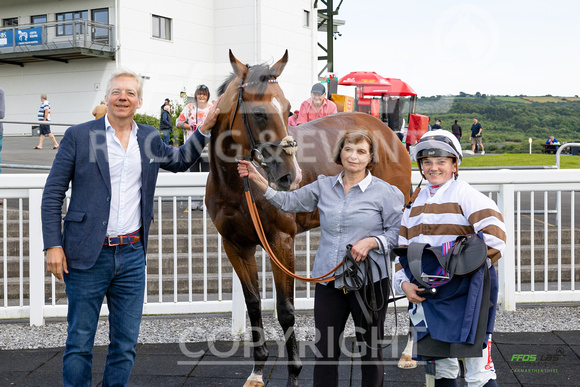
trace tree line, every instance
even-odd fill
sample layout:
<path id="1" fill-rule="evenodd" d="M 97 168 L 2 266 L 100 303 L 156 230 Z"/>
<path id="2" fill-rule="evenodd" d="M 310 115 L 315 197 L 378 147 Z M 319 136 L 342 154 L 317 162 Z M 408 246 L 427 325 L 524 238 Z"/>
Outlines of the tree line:
<path id="1" fill-rule="evenodd" d="M 443 128 L 450 130 L 454 120 L 458 120 L 463 130 L 462 145 L 470 143 L 469 135 L 471 126 L 474 118 L 478 118 L 483 127 L 483 140 L 486 145 L 486 150 L 500 152 L 529 152 L 529 138 L 533 138 L 533 152 L 539 151 L 543 143 L 552 135 L 562 142 L 580 141 L 580 98 L 560 98 L 558 102 L 536 102 L 527 100 L 525 96 L 490 96 L 480 94 L 472 97 L 467 95 L 426 97 L 418 99 L 416 112 L 431 117 L 430 125 L 434 125 L 436 119 L 441 119 Z"/>
<path id="2" fill-rule="evenodd" d="M 580 98 L 546 98 L 547 102 L 535 102 L 533 97 L 517 96 L 490 96 L 479 93 L 472 95 L 461 93 L 457 96 L 446 96 L 424 97 L 418 99 L 416 112 L 431 117 L 430 124 L 433 125 L 437 119 L 441 120 L 443 129 L 451 130 L 454 120 L 458 120 L 463 130 L 462 144 L 465 149 L 470 149 L 470 129 L 474 118 L 478 118 L 483 127 L 483 139 L 486 151 L 502 153 L 527 153 L 529 149 L 529 138 L 533 139 L 533 151 L 539 153 L 546 140 L 553 135 L 562 143 L 575 141 L 580 143 Z M 144 123 L 159 127 L 159 118 L 138 113 L 134 119 L 140 123 Z M 174 123 L 187 101 L 173 101 L 172 106 L 172 116 Z M 183 130 L 174 127 L 171 140 L 176 145 L 183 143 Z M 560 102 L 549 102 L 556 99 Z"/>

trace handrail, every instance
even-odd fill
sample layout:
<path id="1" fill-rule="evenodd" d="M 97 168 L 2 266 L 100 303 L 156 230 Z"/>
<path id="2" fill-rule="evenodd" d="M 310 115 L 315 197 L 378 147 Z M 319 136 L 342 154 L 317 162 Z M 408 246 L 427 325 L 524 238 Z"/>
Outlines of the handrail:
<path id="1" fill-rule="evenodd" d="M 5 31 L 11 31 L 13 42 L 9 45 L 0 47 L 0 57 L 13 58 L 16 53 L 21 55 L 56 50 L 85 48 L 101 52 L 110 54 L 116 51 L 115 35 L 114 30 L 115 26 L 111 24 L 107 24 L 84 19 L 74 19 L 70 20 L 54 21 L 24 25 L 0 27 L 0 32 Z M 42 30 L 40 42 L 32 44 L 18 44 L 17 40 L 17 33 L 21 30 L 26 30 L 32 28 L 41 28 Z M 68 32 L 59 30 L 66 27 Z M 100 34 L 95 35 L 96 31 Z"/>
<path id="2" fill-rule="evenodd" d="M 50 21 L 39 23 L 22 24 L 14 26 L 0 26 L 0 31 L 5 30 L 9 30 L 24 29 L 36 27 L 41 27 L 45 26 L 48 27 L 65 25 L 69 25 L 79 23 L 86 23 L 89 25 L 101 28 L 111 28 L 115 25 L 95 21 L 79 18 L 67 20 Z"/>
<path id="3" fill-rule="evenodd" d="M 64 123 L 56 121 L 27 121 L 11 120 L 7 120 L 3 119 L 5 120 L 0 120 L 0 123 L 18 124 L 39 125 L 63 126 L 65 126 L 69 127 L 77 124 L 69 123 Z"/>
<path id="4" fill-rule="evenodd" d="M 580 147 L 580 142 L 572 142 L 570 143 L 565 143 L 559 146 L 559 147 L 556 153 L 556 168 L 559 169 L 560 169 L 560 156 L 563 150 L 564 149 L 569 147 L 576 146 Z"/>

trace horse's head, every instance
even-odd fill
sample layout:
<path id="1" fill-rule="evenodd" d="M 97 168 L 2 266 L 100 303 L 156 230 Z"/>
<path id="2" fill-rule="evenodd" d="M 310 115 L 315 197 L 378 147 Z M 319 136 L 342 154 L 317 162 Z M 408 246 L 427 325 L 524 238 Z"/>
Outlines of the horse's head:
<path id="1" fill-rule="evenodd" d="M 288 60 L 288 55 L 287 51 L 281 59 L 271 67 L 264 65 L 247 66 L 238 61 L 230 50 L 230 60 L 234 73 L 219 90 L 223 95 L 219 108 L 228 116 L 229 132 L 234 142 L 241 148 L 244 155 L 250 155 L 252 159 L 261 165 L 266 172 L 271 187 L 278 190 L 289 190 L 297 175 L 297 164 L 295 160 L 297 145 L 288 132 L 288 120 L 290 105 L 283 92 L 277 82 L 277 78 L 282 72 Z M 229 110 L 222 107 L 227 105 L 231 106 Z"/>

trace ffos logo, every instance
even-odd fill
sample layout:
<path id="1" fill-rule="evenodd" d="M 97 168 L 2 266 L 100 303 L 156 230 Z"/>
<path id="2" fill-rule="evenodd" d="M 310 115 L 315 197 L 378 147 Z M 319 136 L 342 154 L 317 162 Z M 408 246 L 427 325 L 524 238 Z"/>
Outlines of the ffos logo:
<path id="1" fill-rule="evenodd" d="M 565 351 L 561 348 L 557 348 L 556 353 L 554 354 L 543 354 L 539 355 L 535 354 L 513 354 L 511 358 L 511 362 L 558 362 L 562 358 L 566 356 Z"/>
<path id="2" fill-rule="evenodd" d="M 515 361 L 532 362 L 536 361 L 537 354 L 513 354 L 511 360 L 511 361 Z"/>

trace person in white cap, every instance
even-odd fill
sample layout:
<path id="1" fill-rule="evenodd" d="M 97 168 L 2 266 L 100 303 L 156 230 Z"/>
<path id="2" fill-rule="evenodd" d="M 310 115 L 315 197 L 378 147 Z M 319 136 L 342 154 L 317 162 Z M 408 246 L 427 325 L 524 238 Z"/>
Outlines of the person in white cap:
<path id="1" fill-rule="evenodd" d="M 422 177 L 428 181 L 426 189 L 419 191 L 414 202 L 407 205 L 403 215 L 399 236 L 399 246 L 408 247 L 412 242 L 427 243 L 431 246 L 440 246 L 453 241 L 460 235 L 475 234 L 479 233 L 487 246 L 487 266 L 489 271 L 490 297 L 493 304 L 489 309 L 484 343 L 474 343 L 484 348 L 479 357 L 465 357 L 463 360 L 466 372 L 465 377 L 468 386 L 497 386 L 496 375 L 491 356 L 491 335 L 495 318 L 495 307 L 498 292 L 497 277 L 493 264 L 503 256 L 506 240 L 506 230 L 503 218 L 495 202 L 465 182 L 457 179 L 462 156 L 460 144 L 455 136 L 444 130 L 436 130 L 425 133 L 416 146 L 413 152 Z M 440 288 L 451 287 L 439 292 L 434 296 L 421 297 L 417 292 L 425 289 L 414 280 L 410 280 L 411 274 L 407 267 L 403 270 L 399 262 L 394 280 L 395 289 L 400 293 L 404 293 L 409 301 L 409 312 L 415 331 L 415 339 L 420 340 L 428 335 L 434 339 L 439 333 L 435 330 L 442 328 L 442 335 L 448 337 L 459 336 L 464 319 L 465 304 L 461 306 L 440 298 L 451 288 L 454 292 L 453 297 L 467 297 L 471 295 L 461 293 L 472 278 L 455 276 Z M 435 361 L 435 386 L 457 386 L 459 367 L 457 358 L 443 358 Z M 449 322 L 457 317 L 462 321 L 455 325 Z M 432 311 L 436 311 L 437 317 L 433 317 Z M 458 329 L 449 329 L 457 325 Z M 405 263 L 403 257 L 400 262 Z"/>
<path id="2" fill-rule="evenodd" d="M 302 103 L 301 105 L 297 122 L 298 125 L 329 115 L 337 113 L 337 108 L 336 104 L 325 97 L 325 87 L 321 83 L 313 84 L 311 91 L 311 97 Z"/>

